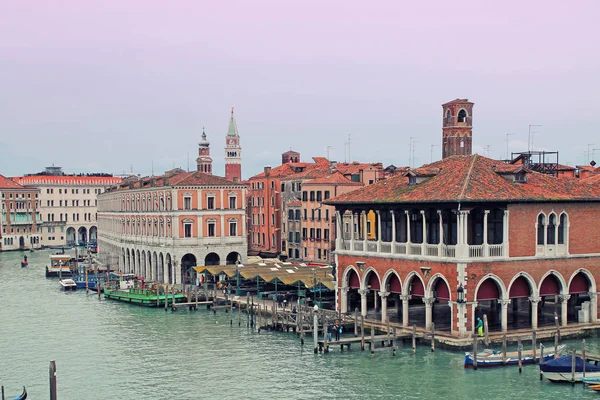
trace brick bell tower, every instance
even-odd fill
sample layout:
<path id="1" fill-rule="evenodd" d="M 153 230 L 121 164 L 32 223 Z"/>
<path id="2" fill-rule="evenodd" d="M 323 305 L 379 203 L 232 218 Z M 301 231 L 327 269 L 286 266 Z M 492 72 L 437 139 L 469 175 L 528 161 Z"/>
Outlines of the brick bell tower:
<path id="1" fill-rule="evenodd" d="M 234 109 L 232 108 L 228 131 L 226 136 L 225 157 L 225 178 L 234 182 L 241 182 L 241 153 L 240 138 L 238 133 L 237 126 L 234 116 Z"/>
<path id="2" fill-rule="evenodd" d="M 468 101 L 468 99 L 456 99 L 442 105 L 443 109 L 443 130 L 442 159 L 454 155 L 472 155 L 472 111 L 474 103 Z"/>
<path id="3" fill-rule="evenodd" d="M 203 127 L 202 140 L 199 144 L 199 156 L 196 160 L 197 164 L 197 170 L 208 174 L 212 174 L 212 159 L 210 156 L 210 142 L 208 142 L 205 132 Z"/>

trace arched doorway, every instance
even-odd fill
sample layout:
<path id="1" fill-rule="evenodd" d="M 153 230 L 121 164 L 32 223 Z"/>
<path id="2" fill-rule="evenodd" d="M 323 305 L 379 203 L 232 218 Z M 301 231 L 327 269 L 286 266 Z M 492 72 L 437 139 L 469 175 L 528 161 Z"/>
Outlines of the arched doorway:
<path id="1" fill-rule="evenodd" d="M 379 318 L 379 297 L 380 287 L 381 287 L 379 278 L 376 272 L 372 269 L 368 269 L 364 276 L 364 289 L 366 289 L 366 300 L 365 304 L 366 306 L 366 310 L 362 310 L 363 314 L 367 316 L 371 313 L 370 318 Z"/>
<path id="2" fill-rule="evenodd" d="M 425 288 L 423 282 L 420 277 L 416 272 L 409 273 L 409 275 L 405 284 L 405 288 L 411 298 L 407 301 L 405 301 L 406 306 L 402 305 L 406 313 L 408 325 L 416 325 L 421 327 L 425 327 L 426 319 L 425 305 L 423 299 L 425 296 Z"/>
<path id="3" fill-rule="evenodd" d="M 402 287 L 400 279 L 396 272 L 390 269 L 383 278 L 383 286 L 388 294 L 387 298 L 382 298 L 382 321 L 388 320 L 391 322 L 401 322 L 402 318 L 402 310 L 400 297 L 402 294 Z"/>
<path id="4" fill-rule="evenodd" d="M 158 278 L 157 280 L 162 283 L 166 282 L 165 281 L 164 264 L 164 257 L 162 251 L 159 255 L 159 269 Z"/>
<path id="5" fill-rule="evenodd" d="M 241 256 L 239 253 L 235 252 L 232 252 L 228 254 L 226 258 L 226 265 L 236 265 L 239 261 L 241 264 Z M 207 265 L 209 264 L 204 264 Z"/>
<path id="6" fill-rule="evenodd" d="M 155 282 L 159 282 L 160 280 L 159 271 L 158 256 L 156 252 L 154 252 L 153 255 L 153 279 Z"/>
<path id="7" fill-rule="evenodd" d="M 173 279 L 173 275 L 172 264 L 171 256 L 168 252 L 166 256 L 167 276 L 167 282 L 168 284 L 172 284 L 174 283 Z"/>
<path id="8" fill-rule="evenodd" d="M 484 319 L 484 315 L 487 315 L 488 327 L 489 331 L 502 331 L 501 308 L 497 301 L 502 298 L 503 291 L 501 286 L 497 280 L 491 277 L 485 277 L 479 284 L 475 294 L 475 300 L 477 304 L 473 318 L 474 322 L 478 318 Z"/>
<path id="9" fill-rule="evenodd" d="M 540 303 L 538 307 L 538 326 L 552 326 L 556 324 L 556 316 L 561 325 L 563 325 L 560 294 L 563 292 L 563 286 L 560 277 L 553 271 L 551 271 L 541 280 L 539 289 Z"/>
<path id="10" fill-rule="evenodd" d="M 66 232 L 66 244 L 69 246 L 75 246 L 76 244 L 76 232 L 74 228 L 73 227 L 69 227 Z"/>
<path id="11" fill-rule="evenodd" d="M 78 244 L 79 246 L 83 246 L 87 245 L 87 229 L 83 226 L 78 229 Z"/>
<path id="12" fill-rule="evenodd" d="M 149 280 L 149 278 L 147 268 L 147 259 L 145 250 L 144 249 L 141 253 L 141 263 L 142 261 L 141 268 L 141 275 L 144 279 L 145 280 Z"/>
<path id="13" fill-rule="evenodd" d="M 571 279 L 569 283 L 569 293 L 570 297 L 568 301 L 567 320 L 570 323 L 586 323 L 591 322 L 591 315 L 596 311 L 589 294 L 592 284 L 588 275 L 583 272 L 577 272 Z M 583 311 L 580 316 L 580 311 Z"/>
<path id="14" fill-rule="evenodd" d="M 435 330 L 451 331 L 452 325 L 452 311 L 449 305 L 451 299 L 450 288 L 442 275 L 438 275 L 433 277 L 432 281 L 430 282 L 431 294 L 434 300 L 432 303 L 432 321 L 435 325 Z"/>
<path id="15" fill-rule="evenodd" d="M 181 266 L 182 282 L 185 284 L 190 284 L 191 282 L 195 282 L 195 272 L 192 268 L 197 265 L 196 258 L 193 254 L 189 253 L 183 256 L 181 260 Z M 217 264 L 211 264 L 214 265 L 219 265 Z M 210 253 L 213 254 L 215 253 Z"/>
<path id="16" fill-rule="evenodd" d="M 97 242 L 97 228 L 96 226 L 92 226 L 89 230 L 89 235 L 90 243 L 92 244 L 96 244 Z"/>
<path id="17" fill-rule="evenodd" d="M 360 311 L 361 301 L 360 296 L 358 292 L 360 288 L 360 280 L 359 276 L 354 268 L 350 266 L 346 271 L 343 283 L 343 287 L 347 287 L 348 291 L 346 295 L 346 310 L 342 309 L 343 312 L 352 312 L 356 309 Z"/>
<path id="18" fill-rule="evenodd" d="M 145 280 L 154 281 L 153 272 L 153 263 L 152 254 L 149 250 L 147 253 L 148 262 L 147 267 L 147 276 L 146 274 L 147 279 Z"/>
<path id="19" fill-rule="evenodd" d="M 205 258 L 204 265 L 207 266 L 220 265 L 220 258 L 218 254 L 213 252 L 212 252 L 208 254 L 207 254 Z"/>
<path id="20" fill-rule="evenodd" d="M 535 315 L 530 298 L 535 297 L 534 292 L 533 279 L 527 275 L 521 274 L 512 280 L 509 286 L 508 290 L 510 302 L 507 306 L 507 324 L 509 329 L 520 329 L 524 328 L 528 329 L 533 327 L 537 322 L 534 323 L 533 319 Z M 534 307 L 538 308 L 538 303 L 536 302 Z"/>
<path id="21" fill-rule="evenodd" d="M 19 246 L 20 250 L 24 250 L 25 248 L 25 239 L 22 235 L 19 239 Z"/>

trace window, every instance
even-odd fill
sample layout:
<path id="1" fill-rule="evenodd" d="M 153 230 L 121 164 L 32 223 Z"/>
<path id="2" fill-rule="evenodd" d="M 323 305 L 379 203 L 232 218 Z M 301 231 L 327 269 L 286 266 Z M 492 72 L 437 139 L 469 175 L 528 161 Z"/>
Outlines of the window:
<path id="1" fill-rule="evenodd" d="M 192 224 L 190 223 L 185 223 L 184 226 L 184 237 L 189 238 L 193 237 L 192 236 Z"/>
<path id="2" fill-rule="evenodd" d="M 537 244 L 540 245 L 544 245 L 545 243 L 544 237 L 545 229 L 545 215 L 541 213 L 538 217 L 537 224 Z"/>
<path id="3" fill-rule="evenodd" d="M 315 216 L 315 209 L 311 209 L 311 220 L 314 220 Z"/>
<path id="4" fill-rule="evenodd" d="M 408 178 L 408 185 L 416 185 L 417 183 L 417 177 L 412 175 L 409 175 Z"/>
<path id="5" fill-rule="evenodd" d="M 326 209 L 325 212 L 325 219 L 328 220 L 329 220 L 329 209 Z"/>
<path id="6" fill-rule="evenodd" d="M 317 228 L 316 231 L 316 237 L 317 239 L 321 239 L 321 234 L 322 230 L 319 228 Z"/>
<path id="7" fill-rule="evenodd" d="M 283 193 L 285 190 L 285 183 L 281 183 L 281 192 Z"/>
<path id="8" fill-rule="evenodd" d="M 299 210 L 295 210 L 295 219 L 299 221 L 300 219 L 301 221 L 301 211 Z"/>
<path id="9" fill-rule="evenodd" d="M 216 235 L 216 223 L 214 222 L 209 222 L 208 225 L 208 236 L 211 237 L 215 237 Z"/>
<path id="10" fill-rule="evenodd" d="M 346 222 L 345 222 L 344 226 L 345 224 L 344 229 L 345 233 L 349 233 L 349 224 L 350 223 Z"/>
<path id="11" fill-rule="evenodd" d="M 237 236 L 237 221 L 233 220 L 232 219 L 229 223 L 229 235 L 232 236 Z"/>
<path id="12" fill-rule="evenodd" d="M 302 193 L 302 201 L 308 201 L 307 193 L 308 192 L 304 191 Z"/>
<path id="13" fill-rule="evenodd" d="M 310 239 L 314 239 L 315 235 L 315 228 L 310 228 Z"/>
<path id="14" fill-rule="evenodd" d="M 215 209 L 215 198 L 214 196 L 210 196 L 208 197 L 207 198 L 207 208 L 210 209 Z"/>
<path id="15" fill-rule="evenodd" d="M 565 230 L 567 226 L 567 215 L 564 213 L 560 215 L 558 230 L 558 244 L 565 244 Z"/>
<path id="16" fill-rule="evenodd" d="M 273 214 L 271 214 L 271 225 L 274 226 L 275 224 L 275 215 Z"/>
<path id="17" fill-rule="evenodd" d="M 315 191 L 310 191 L 310 201 L 313 202 L 315 201 Z"/>
<path id="18" fill-rule="evenodd" d="M 266 245 L 265 234 L 266 233 L 262 233 L 262 243 L 264 247 Z"/>
<path id="19" fill-rule="evenodd" d="M 371 221 L 369 220 L 367 220 L 367 235 L 371 235 Z"/>
<path id="20" fill-rule="evenodd" d="M 297 183 L 297 191 L 301 191 L 301 183 Z"/>
<path id="21" fill-rule="evenodd" d="M 304 257 L 307 257 L 308 256 L 308 252 L 306 247 L 303 248 L 304 252 Z"/>
<path id="22" fill-rule="evenodd" d="M 229 199 L 229 208 L 232 209 L 236 209 L 237 207 L 237 197 L 234 196 L 230 196 Z"/>
<path id="23" fill-rule="evenodd" d="M 320 259 L 321 259 L 321 253 L 322 251 L 319 247 L 317 250 L 317 258 Z"/>
<path id="24" fill-rule="evenodd" d="M 275 247 L 275 236 L 276 235 L 272 234 L 271 242 L 271 246 L 272 248 Z"/>
<path id="25" fill-rule="evenodd" d="M 293 220 L 294 218 L 294 212 L 293 210 L 289 210 L 288 213 L 288 220 Z"/>
<path id="26" fill-rule="evenodd" d="M 302 235 L 303 239 L 306 239 L 307 237 L 307 228 L 302 228 Z"/>
<path id="27" fill-rule="evenodd" d="M 452 121 L 452 115 L 450 110 L 448 109 L 446 112 L 446 120 L 447 124 L 450 124 Z"/>
<path id="28" fill-rule="evenodd" d="M 467 114 L 465 110 L 463 109 L 461 109 L 458 114 L 458 122 L 467 122 Z"/>
<path id="29" fill-rule="evenodd" d="M 324 199 L 326 200 L 330 198 L 330 190 L 329 192 L 328 190 L 324 192 Z"/>
<path id="30" fill-rule="evenodd" d="M 319 220 L 320 222 L 321 218 L 321 209 L 319 209 L 321 208 L 317 209 L 317 220 Z"/>
<path id="31" fill-rule="evenodd" d="M 271 206 L 274 206 L 275 204 L 275 200 L 273 196 L 271 198 Z"/>
<path id="32" fill-rule="evenodd" d="M 556 215 L 552 213 L 549 217 L 549 222 L 547 228 L 547 244 L 551 245 L 555 244 L 556 224 Z"/>
<path id="33" fill-rule="evenodd" d="M 325 249 L 323 249 L 323 259 L 327 260 L 327 250 Z"/>
<path id="34" fill-rule="evenodd" d="M 329 238 L 329 229 L 325 229 L 323 230 L 324 236 L 324 240 L 328 240 Z"/>
<path id="35" fill-rule="evenodd" d="M 316 194 L 316 199 L 318 202 L 322 201 L 322 191 L 317 191 Z"/>
<path id="36" fill-rule="evenodd" d="M 303 209 L 304 218 L 302 219 L 306 220 L 307 218 L 307 209 Z"/>
<path id="37" fill-rule="evenodd" d="M 191 210 L 191 197 L 187 196 L 185 197 L 184 198 L 184 209 L 187 210 Z"/>
<path id="38" fill-rule="evenodd" d="M 275 189 L 274 188 L 274 181 L 271 181 L 271 185 L 269 186 L 271 186 L 271 190 Z"/>

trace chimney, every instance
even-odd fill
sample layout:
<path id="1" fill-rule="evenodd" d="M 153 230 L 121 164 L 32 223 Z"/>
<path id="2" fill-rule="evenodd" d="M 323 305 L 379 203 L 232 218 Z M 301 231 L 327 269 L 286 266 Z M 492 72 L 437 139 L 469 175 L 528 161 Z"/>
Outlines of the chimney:
<path id="1" fill-rule="evenodd" d="M 163 186 L 168 186 L 168 177 L 165 175 L 163 178 Z"/>
<path id="2" fill-rule="evenodd" d="M 265 166 L 264 168 L 264 172 L 266 177 L 270 176 L 271 168 L 270 166 Z"/>
<path id="3" fill-rule="evenodd" d="M 329 165 L 329 174 L 332 174 L 333 172 L 337 167 L 337 162 L 335 161 L 331 161 Z"/>

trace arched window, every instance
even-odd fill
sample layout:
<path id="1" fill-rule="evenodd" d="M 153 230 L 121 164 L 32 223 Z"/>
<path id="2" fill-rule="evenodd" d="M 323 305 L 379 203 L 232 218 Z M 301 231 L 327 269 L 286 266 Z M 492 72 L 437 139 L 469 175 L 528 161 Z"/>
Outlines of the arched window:
<path id="1" fill-rule="evenodd" d="M 567 227 L 568 222 L 567 215 L 568 214 L 563 213 L 560 216 L 560 218 L 558 228 L 558 244 L 565 244 L 565 234 Z"/>
<path id="2" fill-rule="evenodd" d="M 555 244 L 556 226 L 556 216 L 553 212 L 549 217 L 549 222 L 547 228 L 547 244 Z"/>
<path id="3" fill-rule="evenodd" d="M 452 115 L 450 110 L 448 109 L 446 112 L 446 120 L 447 124 L 451 124 L 452 122 Z"/>
<path id="4" fill-rule="evenodd" d="M 467 122 L 467 114 L 465 110 L 463 109 L 461 109 L 458 114 L 458 122 Z"/>
<path id="5" fill-rule="evenodd" d="M 537 244 L 540 245 L 544 245 L 545 243 L 544 237 L 545 227 L 545 215 L 541 213 L 538 217 L 537 222 Z"/>

